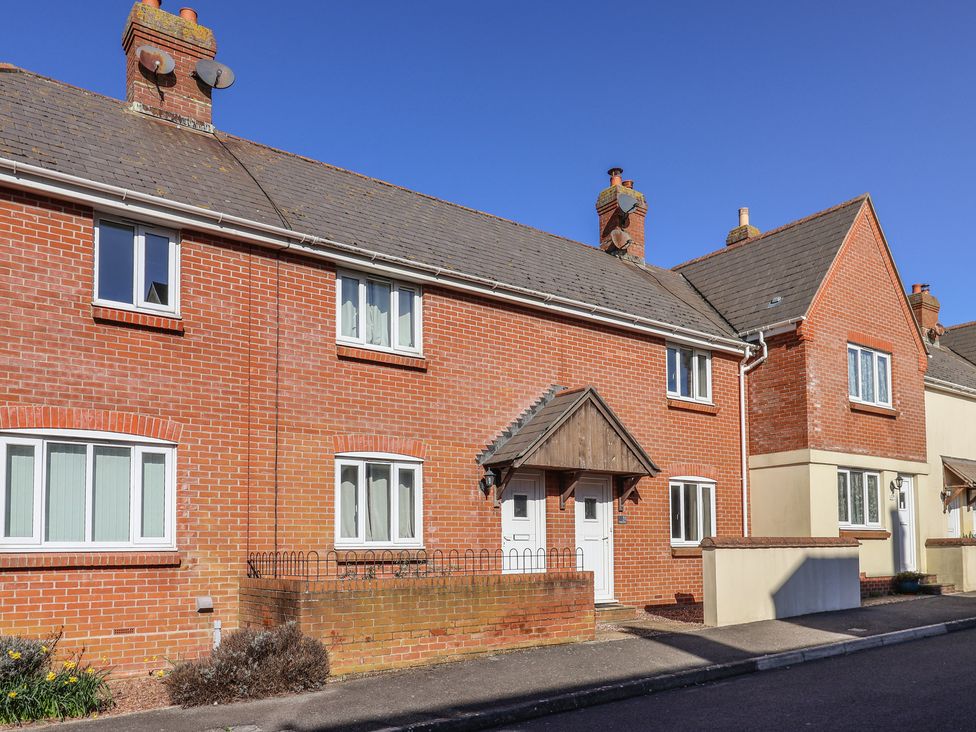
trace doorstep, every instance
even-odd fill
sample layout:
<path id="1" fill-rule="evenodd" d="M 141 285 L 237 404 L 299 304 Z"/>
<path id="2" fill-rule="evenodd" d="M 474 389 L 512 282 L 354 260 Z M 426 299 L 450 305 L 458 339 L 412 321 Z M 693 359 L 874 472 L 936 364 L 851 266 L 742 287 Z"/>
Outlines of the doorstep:
<path id="1" fill-rule="evenodd" d="M 628 606 L 615 602 L 595 604 L 595 618 L 597 623 L 612 623 L 631 620 L 635 619 L 638 614 L 638 607 Z"/>

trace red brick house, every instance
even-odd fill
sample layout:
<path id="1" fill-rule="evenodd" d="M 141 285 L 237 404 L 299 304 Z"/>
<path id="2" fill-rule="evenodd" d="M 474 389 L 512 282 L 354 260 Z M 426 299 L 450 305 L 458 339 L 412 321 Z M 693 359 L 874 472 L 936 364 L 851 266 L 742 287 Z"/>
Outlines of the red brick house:
<path id="1" fill-rule="evenodd" d="M 934 495 L 941 486 L 930 488 L 926 452 L 924 378 L 928 364 L 927 352 L 870 198 L 863 196 L 764 234 L 748 224 L 748 210 L 743 210 L 739 227 L 731 231 L 725 248 L 676 267 L 745 339 L 764 349 L 765 355 L 748 374 L 749 490 L 753 533 L 758 536 L 852 536 L 861 540 L 861 572 L 874 577 L 918 568 L 920 543 L 916 518 L 915 495 Z"/>
<path id="2" fill-rule="evenodd" d="M 213 35 L 189 12 L 174 16 L 147 2 L 135 6 L 125 25 L 126 101 L 107 98 L 7 65 L 0 67 L 0 348 L 5 373 L 0 400 L 0 590 L 5 598 L 0 633 L 40 635 L 64 624 L 67 639 L 131 672 L 152 664 L 152 657 L 194 655 L 210 645 L 214 619 L 236 626 L 238 583 L 251 552 L 476 549 L 515 551 L 584 546 L 585 568 L 594 572 L 597 601 L 639 605 L 671 603 L 701 596 L 701 537 L 744 533 L 739 369 L 749 347 L 684 276 L 643 263 L 645 199 L 616 169 L 597 201 L 598 249 L 220 132 L 211 125 L 212 90 L 193 76 L 194 63 L 217 53 Z M 910 337 L 865 323 L 836 325 L 892 341 L 896 407 L 906 414 L 917 407 L 908 396 Z M 907 436 L 877 449 L 914 460 L 917 445 Z M 866 243 L 875 229 L 868 203 L 856 224 Z M 808 333 L 826 334 L 831 319 L 811 317 Z M 144 46 L 165 50 L 176 64 L 167 74 L 165 60 Z M 754 372 L 753 390 L 771 370 L 769 363 Z M 843 441 L 840 425 L 821 442 Z M 754 428 L 753 443 L 762 453 L 763 431 Z M 858 413 L 853 420 L 887 419 Z"/>

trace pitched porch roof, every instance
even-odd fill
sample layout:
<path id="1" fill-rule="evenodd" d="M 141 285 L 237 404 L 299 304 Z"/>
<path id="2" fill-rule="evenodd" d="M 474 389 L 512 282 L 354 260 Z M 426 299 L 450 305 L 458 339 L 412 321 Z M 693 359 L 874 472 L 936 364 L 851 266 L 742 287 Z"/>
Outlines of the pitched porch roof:
<path id="1" fill-rule="evenodd" d="M 967 503 L 972 503 L 971 493 L 976 487 L 976 460 L 942 456 L 944 471 L 944 505 L 951 503 L 956 497 L 965 492 Z M 946 473 L 950 474 L 962 483 L 949 483 L 949 477 Z"/>
<path id="2" fill-rule="evenodd" d="M 562 391 L 554 395 L 519 426 L 506 441 L 497 441 L 482 454 L 478 461 L 486 468 L 535 468 L 572 471 L 592 471 L 624 476 L 652 476 L 661 472 L 638 442 L 593 387 Z"/>

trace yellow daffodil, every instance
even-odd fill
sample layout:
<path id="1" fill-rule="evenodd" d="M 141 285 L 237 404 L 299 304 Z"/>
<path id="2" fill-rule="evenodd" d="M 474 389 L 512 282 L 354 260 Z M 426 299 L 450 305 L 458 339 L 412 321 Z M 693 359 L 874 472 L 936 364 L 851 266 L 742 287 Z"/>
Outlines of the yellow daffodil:
<path id="1" fill-rule="evenodd" d="M 78 682 L 78 677 L 74 676 L 70 676 L 68 680 L 69 685 L 70 684 L 74 684 Z"/>
<path id="2" fill-rule="evenodd" d="M 46 680 L 49 682 L 53 681 L 56 677 L 56 673 L 52 671 L 47 673 Z"/>
<path id="3" fill-rule="evenodd" d="M 8 697 L 12 699 L 17 697 L 17 693 L 16 691 L 12 691 L 8 693 Z"/>
<path id="4" fill-rule="evenodd" d="M 165 675 L 165 671 L 163 670 L 156 670 L 155 675 L 159 678 L 163 678 Z"/>
<path id="5" fill-rule="evenodd" d="M 62 666 L 66 669 L 71 669 L 75 668 L 76 664 L 76 662 L 72 661 L 65 661 Z"/>
<path id="6" fill-rule="evenodd" d="M 49 649 L 48 648 L 46 645 L 42 645 L 41 648 L 41 649 L 43 653 L 47 653 Z"/>
<path id="7" fill-rule="evenodd" d="M 95 669 L 92 667 L 90 667 L 86 669 L 86 674 L 91 675 L 95 673 Z"/>
<path id="8" fill-rule="evenodd" d="M 8 650 L 8 655 L 11 659 L 15 660 L 19 660 L 20 659 L 22 654 L 19 652 L 11 650 Z"/>

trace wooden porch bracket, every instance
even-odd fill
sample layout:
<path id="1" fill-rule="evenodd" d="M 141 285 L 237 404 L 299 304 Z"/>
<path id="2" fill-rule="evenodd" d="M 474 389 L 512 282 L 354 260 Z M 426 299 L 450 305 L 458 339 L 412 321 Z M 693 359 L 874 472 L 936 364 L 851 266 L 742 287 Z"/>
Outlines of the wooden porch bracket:
<path id="1" fill-rule="evenodd" d="M 966 484 L 945 485 L 943 489 L 949 493 L 943 503 L 943 512 L 947 513 L 950 505 L 956 498 L 965 493 L 966 505 L 971 507 L 976 500 L 976 495 L 974 495 L 974 487 L 968 483 Z"/>
<path id="2" fill-rule="evenodd" d="M 501 469 L 501 477 L 494 487 L 493 493 L 494 491 L 493 505 L 498 508 L 501 504 L 501 497 L 515 472 L 515 469 L 511 467 Z"/>
<path id="3" fill-rule="evenodd" d="M 620 493 L 618 501 L 618 512 L 623 514 L 626 500 L 635 492 L 641 476 L 632 476 L 619 479 L 620 483 L 619 488 Z"/>
<path id="4" fill-rule="evenodd" d="M 570 471 L 560 475 L 561 484 L 562 490 L 559 497 L 559 510 L 565 510 L 566 501 L 570 495 L 573 495 L 581 477 L 584 471 Z"/>

